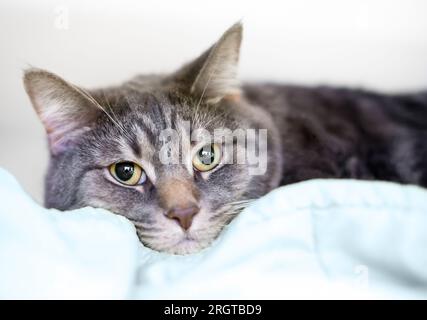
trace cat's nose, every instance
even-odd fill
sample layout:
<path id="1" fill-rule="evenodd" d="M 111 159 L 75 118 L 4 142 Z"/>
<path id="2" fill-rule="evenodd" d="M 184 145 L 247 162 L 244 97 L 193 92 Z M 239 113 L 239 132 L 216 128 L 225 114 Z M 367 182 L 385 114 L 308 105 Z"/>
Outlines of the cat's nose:
<path id="1" fill-rule="evenodd" d="M 193 218 L 199 211 L 200 210 L 198 206 L 193 205 L 189 207 L 183 208 L 176 207 L 169 210 L 168 211 L 166 215 L 169 218 L 177 221 L 184 230 L 188 230 L 192 224 Z"/>

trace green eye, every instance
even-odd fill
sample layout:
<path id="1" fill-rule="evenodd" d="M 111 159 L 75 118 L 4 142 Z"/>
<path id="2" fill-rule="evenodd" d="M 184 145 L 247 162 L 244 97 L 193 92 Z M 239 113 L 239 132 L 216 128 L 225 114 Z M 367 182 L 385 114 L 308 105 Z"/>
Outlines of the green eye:
<path id="1" fill-rule="evenodd" d="M 120 162 L 112 164 L 109 168 L 110 174 L 118 181 L 123 184 L 131 186 L 140 185 L 146 181 L 147 177 L 145 173 L 141 167 L 136 164 L 132 162 Z"/>
<path id="2" fill-rule="evenodd" d="M 211 145 L 206 145 L 197 151 L 197 152 L 193 158 L 193 165 L 197 170 L 202 172 L 209 171 L 216 167 L 218 165 L 221 158 L 221 152 L 220 147 L 216 144 L 209 144 Z"/>

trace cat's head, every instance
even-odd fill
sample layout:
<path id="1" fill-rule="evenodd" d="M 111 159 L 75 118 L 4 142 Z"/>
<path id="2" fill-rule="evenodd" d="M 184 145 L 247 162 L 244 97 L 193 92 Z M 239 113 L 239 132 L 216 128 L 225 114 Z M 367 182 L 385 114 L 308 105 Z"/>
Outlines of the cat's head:
<path id="1" fill-rule="evenodd" d="M 128 218 L 135 224 L 140 239 L 147 246 L 160 251 L 182 254 L 195 252 L 209 245 L 218 235 L 224 226 L 253 199 L 259 197 L 278 184 L 281 166 L 276 133 L 271 125 L 271 118 L 260 109 L 247 103 L 241 93 L 236 75 L 242 32 L 241 24 L 235 24 L 206 52 L 174 73 L 167 75 L 139 76 L 117 87 L 87 91 L 71 84 L 47 71 L 32 69 L 25 72 L 24 85 L 33 105 L 46 129 L 51 157 L 46 179 L 45 200 L 47 206 L 63 210 L 87 206 L 104 208 Z M 248 150 L 248 142 L 255 143 L 255 150 Z M 264 137 L 259 129 L 268 129 Z"/>

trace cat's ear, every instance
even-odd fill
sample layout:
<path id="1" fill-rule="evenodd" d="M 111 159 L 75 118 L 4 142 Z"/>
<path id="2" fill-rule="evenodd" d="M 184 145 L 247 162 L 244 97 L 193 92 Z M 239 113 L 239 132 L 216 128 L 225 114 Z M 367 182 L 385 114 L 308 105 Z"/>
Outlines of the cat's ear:
<path id="1" fill-rule="evenodd" d="M 48 136 L 50 149 L 53 154 L 58 154 L 70 145 L 83 133 L 89 129 L 89 127 L 99 114 L 99 110 L 96 105 L 96 101 L 86 92 L 67 82 L 58 76 L 49 72 L 38 69 L 30 69 L 25 71 L 23 79 L 25 88 L 35 110 L 44 126 Z"/>
<path id="2" fill-rule="evenodd" d="M 206 103 L 215 103 L 226 97 L 237 97 L 240 93 L 240 89 L 239 82 L 237 78 L 237 71 L 243 28 L 240 22 L 234 25 L 226 31 L 218 41 L 209 49 L 196 59 L 183 67 L 174 76 L 175 80 L 184 85 L 191 95 L 193 95 L 196 99 L 203 98 Z"/>

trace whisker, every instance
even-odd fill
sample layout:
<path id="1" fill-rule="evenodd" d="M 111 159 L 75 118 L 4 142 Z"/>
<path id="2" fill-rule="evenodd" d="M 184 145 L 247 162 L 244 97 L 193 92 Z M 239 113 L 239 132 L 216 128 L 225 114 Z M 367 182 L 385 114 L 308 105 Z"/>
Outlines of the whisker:
<path id="1" fill-rule="evenodd" d="M 197 113 L 199 106 L 200 106 L 207 89 L 210 82 L 213 76 L 216 71 L 216 69 L 214 69 L 209 76 L 204 87 L 199 100 L 196 106 L 196 113 Z"/>
<path id="2" fill-rule="evenodd" d="M 154 231 L 158 231 L 161 229 L 152 226 L 152 224 L 145 222 L 139 221 L 134 219 L 128 218 L 135 226 L 143 228 L 143 229 L 149 231 L 147 230 Z"/>
<path id="3" fill-rule="evenodd" d="M 251 203 L 256 199 L 244 199 L 246 200 L 241 200 L 228 203 L 224 205 L 218 210 L 215 212 L 213 216 L 208 219 L 211 221 L 213 221 L 226 217 L 225 219 L 230 221 L 237 215 L 242 211 Z"/>
<path id="4" fill-rule="evenodd" d="M 89 100 L 92 104 L 103 112 L 125 135 L 127 135 L 129 139 L 130 137 L 129 133 L 125 130 L 125 129 L 119 122 L 119 121 L 115 119 L 106 111 L 104 107 L 100 105 L 100 104 L 89 92 L 74 85 L 72 85 L 74 89 Z M 108 101 L 105 96 L 105 92 L 103 91 L 102 91 L 105 100 L 108 104 Z M 115 115 L 110 105 L 109 104 L 110 111 Z"/>
<path id="5" fill-rule="evenodd" d="M 210 82 L 214 74 L 217 71 L 215 67 L 209 76 L 203 89 L 199 100 L 196 106 L 195 110 L 195 114 L 197 115 L 199 107 L 202 101 L 207 89 Z M 199 73 L 200 74 L 198 75 L 203 74 L 204 70 L 214 55 L 210 54 L 207 58 L 207 59 Z M 218 45 L 217 41 L 212 48 L 211 53 L 215 52 Z M 191 91 L 193 91 L 198 80 L 198 76 L 192 86 Z"/>
<path id="6" fill-rule="evenodd" d="M 120 122 L 117 116 L 114 111 L 114 110 L 109 101 L 106 97 L 105 92 L 106 91 L 102 91 L 102 93 L 104 97 L 104 99 L 112 116 L 116 121 L 114 122 L 119 128 L 126 137 L 130 140 L 132 140 L 132 138 L 130 134 L 126 129 Z M 128 104 L 129 106 L 129 103 L 127 99 Z"/>
<path id="7" fill-rule="evenodd" d="M 84 96 L 98 108 L 106 114 L 108 118 L 120 128 L 120 126 L 100 104 L 85 90 L 84 90 L 73 85 L 73 86 L 78 92 Z"/>

